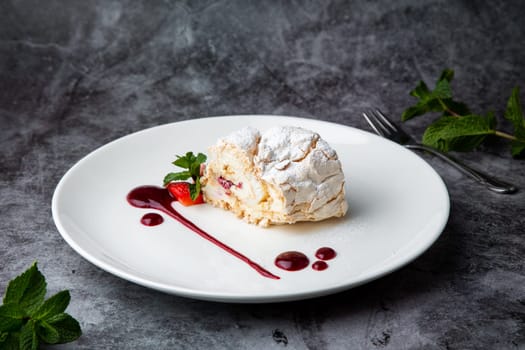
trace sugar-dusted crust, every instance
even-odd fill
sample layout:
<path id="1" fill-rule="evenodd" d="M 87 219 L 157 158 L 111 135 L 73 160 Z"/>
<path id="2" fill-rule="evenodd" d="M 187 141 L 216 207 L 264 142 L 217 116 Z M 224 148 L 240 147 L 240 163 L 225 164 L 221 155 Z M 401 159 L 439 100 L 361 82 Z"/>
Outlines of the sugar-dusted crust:
<path id="1" fill-rule="evenodd" d="M 316 133 L 302 128 L 289 126 L 272 128 L 262 134 L 256 129 L 247 127 L 237 131 L 217 141 L 208 151 L 208 162 L 201 180 L 205 201 L 215 206 L 231 211 L 248 222 L 264 226 L 275 224 L 294 223 L 300 221 L 315 221 L 344 216 L 348 208 L 344 187 L 345 181 L 340 162 L 335 151 Z"/>

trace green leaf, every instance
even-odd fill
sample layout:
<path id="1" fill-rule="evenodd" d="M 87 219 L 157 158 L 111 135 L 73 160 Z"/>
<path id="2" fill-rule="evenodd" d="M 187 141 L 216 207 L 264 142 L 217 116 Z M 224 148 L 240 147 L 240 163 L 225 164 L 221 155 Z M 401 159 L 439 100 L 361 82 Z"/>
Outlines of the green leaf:
<path id="1" fill-rule="evenodd" d="M 403 112 L 401 117 L 402 121 L 406 121 L 414 117 L 422 115 L 431 112 L 443 112 L 444 110 L 443 105 L 441 104 L 439 99 L 429 98 L 430 99 L 421 100 L 415 105 L 409 107 Z"/>
<path id="2" fill-rule="evenodd" d="M 438 81 L 434 90 L 430 95 L 430 99 L 448 99 L 452 98 L 452 93 L 449 82 L 448 80 L 444 79 L 445 80 L 440 80 Z"/>
<path id="3" fill-rule="evenodd" d="M 449 98 L 450 99 L 445 99 L 441 100 L 442 104 L 446 106 L 446 110 L 443 111 L 445 116 L 446 115 L 451 115 L 453 114 L 449 111 L 453 111 L 457 117 L 457 115 L 464 116 L 472 114 L 470 111 L 469 107 L 465 104 L 461 102 L 454 101 L 453 99 Z M 441 108 L 443 108 L 442 105 Z"/>
<path id="4" fill-rule="evenodd" d="M 402 121 L 406 121 L 413 118 L 418 116 L 423 115 L 431 111 L 431 108 L 425 103 L 419 103 L 417 104 L 409 107 L 402 113 L 401 117 Z"/>
<path id="5" fill-rule="evenodd" d="M 30 268 L 10 282 L 6 290 L 3 300 L 3 304 L 12 303 L 18 303 L 29 315 L 43 303 L 46 292 L 46 284 L 45 279 L 37 267 L 36 261 Z"/>
<path id="6" fill-rule="evenodd" d="M 523 156 L 523 155 L 525 152 L 525 142 L 517 141 L 513 141 L 511 144 L 511 153 L 513 157 L 518 157 Z"/>
<path id="7" fill-rule="evenodd" d="M 450 69 L 444 69 L 441 74 L 433 90 L 430 90 L 424 82 L 420 81 L 410 94 L 419 100 L 413 105 L 408 107 L 401 115 L 401 120 L 405 121 L 430 112 L 442 112 L 442 117 L 428 127 L 423 136 L 423 143 L 436 147 L 444 151 L 452 150 L 465 151 L 472 150 L 485 140 L 487 135 L 493 134 L 511 140 L 511 152 L 514 157 L 520 157 L 525 156 L 525 119 L 519 99 L 519 88 L 515 86 L 507 103 L 507 107 L 504 116 L 512 123 L 514 134 L 496 130 L 497 120 L 491 112 L 484 117 L 472 113 L 466 104 L 453 100 L 450 84 L 454 77 L 454 71 Z M 471 121 L 473 125 L 465 125 Z"/>
<path id="8" fill-rule="evenodd" d="M 73 341 L 80 337 L 82 333 L 79 323 L 73 317 L 66 313 L 62 313 L 54 316 L 46 321 L 47 323 L 53 327 L 58 331 L 59 335 L 59 343 L 64 343 Z"/>
<path id="9" fill-rule="evenodd" d="M 476 115 L 470 115 L 463 117 L 459 117 L 443 116 L 429 126 L 426 130 L 423 136 L 423 143 L 430 146 L 437 148 L 445 152 L 452 150 L 461 151 L 466 151 L 471 150 L 479 145 L 484 139 L 486 135 L 494 134 L 495 130 L 491 126 L 491 120 L 482 116 Z"/>
<path id="10" fill-rule="evenodd" d="M 6 332 L 18 330 L 23 324 L 23 320 L 25 316 L 24 312 L 18 304 L 12 303 L 8 303 L 0 306 L 0 332 Z"/>
<path id="11" fill-rule="evenodd" d="M 164 178 L 163 182 L 165 186 L 173 181 L 183 181 L 191 178 L 194 182 L 189 184 L 190 196 L 194 201 L 197 198 L 201 190 L 200 178 L 200 174 L 201 164 L 205 162 L 207 158 L 205 154 L 199 152 L 196 157 L 192 152 L 188 152 L 183 156 L 177 156 L 177 159 L 172 163 L 175 165 L 187 169 L 187 170 L 175 173 L 168 173 Z"/>
<path id="12" fill-rule="evenodd" d="M 519 98 L 519 87 L 515 87 L 512 91 L 511 95 L 507 103 L 507 107 L 504 115 L 508 120 L 512 122 L 513 126 L 521 132 L 525 132 L 525 120 L 523 116 L 523 112 Z"/>
<path id="13" fill-rule="evenodd" d="M 189 184 L 189 188 L 190 194 L 191 199 L 194 200 L 197 198 L 200 192 L 200 181 L 197 181 L 199 182 Z"/>
<path id="14" fill-rule="evenodd" d="M 196 183 L 197 181 L 197 180 L 200 176 L 200 172 L 201 164 L 205 162 L 207 158 L 204 154 L 200 153 L 199 153 L 190 167 L 191 176 Z"/>
<path id="15" fill-rule="evenodd" d="M 495 116 L 493 111 L 489 111 L 486 115 L 486 117 L 485 117 L 490 128 L 495 130 L 497 126 L 497 120 Z"/>
<path id="16" fill-rule="evenodd" d="M 523 113 L 522 107 L 519 98 L 519 87 L 515 87 L 512 92 L 510 97 L 507 103 L 507 107 L 504 116 L 512 123 L 514 130 L 514 134 L 517 139 L 511 143 L 511 152 L 514 157 L 522 156 L 525 151 L 525 119 Z"/>
<path id="17" fill-rule="evenodd" d="M 68 290 L 64 290 L 54 295 L 45 301 L 38 310 L 34 313 L 33 318 L 40 320 L 46 320 L 53 316 L 57 314 L 63 313 L 67 307 L 70 301 L 70 294 Z"/>
<path id="18" fill-rule="evenodd" d="M 431 93 L 425 82 L 421 81 L 420 81 L 416 87 L 411 92 L 410 90 L 410 95 L 411 95 L 417 98 L 425 100 L 428 99 L 428 98 Z"/>
<path id="19" fill-rule="evenodd" d="M 3 300 L 4 304 L 0 306 L 0 349 L 4 350 L 19 349 L 38 349 L 39 338 L 48 343 L 67 342 L 77 339 L 81 333 L 80 325 L 74 318 L 64 312 L 70 301 L 69 290 L 62 291 L 44 301 L 46 290 L 46 284 L 44 276 L 39 271 L 35 262 L 29 269 L 9 282 Z"/>
<path id="20" fill-rule="evenodd" d="M 0 349 L 5 350 L 19 350 L 20 347 L 19 342 L 20 344 L 19 337 L 19 333 L 5 333 L 0 337 L 5 340 L 0 340 Z"/>
<path id="21" fill-rule="evenodd" d="M 59 342 L 60 340 L 60 336 L 59 332 L 56 328 L 45 321 L 38 321 L 36 329 L 37 334 L 41 340 L 48 344 L 55 344 Z"/>
<path id="22" fill-rule="evenodd" d="M 423 81 L 419 82 L 415 89 L 410 92 L 411 95 L 419 99 L 419 101 L 414 105 L 409 107 L 402 113 L 401 117 L 402 121 L 406 121 L 415 117 L 431 112 L 447 112 L 446 107 L 447 107 L 456 103 L 452 99 L 452 92 L 449 84 L 453 77 L 454 73 L 451 69 L 446 69 L 441 74 L 440 78 L 436 83 L 434 90 L 430 91 L 427 86 Z"/>
<path id="23" fill-rule="evenodd" d="M 192 175 L 190 171 L 181 171 L 183 172 L 172 173 L 168 173 L 165 177 L 163 181 L 164 185 L 166 185 L 171 182 L 174 181 L 178 181 L 185 180 L 191 177 L 192 177 Z"/>
<path id="24" fill-rule="evenodd" d="M 185 155 L 184 157 L 178 156 L 177 155 L 177 159 L 173 162 L 171 163 L 179 167 L 188 169 L 190 165 L 190 159 L 188 159 Z"/>
<path id="25" fill-rule="evenodd" d="M 38 350 L 38 338 L 36 333 L 35 320 L 29 320 L 22 328 L 20 334 L 20 350 Z"/>
<path id="26" fill-rule="evenodd" d="M 207 159 L 206 155 L 202 153 L 198 153 L 198 154 L 196 158 L 196 162 L 200 164 L 205 162 Z"/>
<path id="27" fill-rule="evenodd" d="M 449 82 L 454 78 L 454 70 L 448 68 L 443 70 L 438 80 L 438 81 L 442 81 L 445 80 Z"/>
<path id="28" fill-rule="evenodd" d="M 190 166 L 190 171 L 192 179 L 194 180 L 199 177 L 200 177 L 200 163 L 192 163 L 191 168 Z"/>

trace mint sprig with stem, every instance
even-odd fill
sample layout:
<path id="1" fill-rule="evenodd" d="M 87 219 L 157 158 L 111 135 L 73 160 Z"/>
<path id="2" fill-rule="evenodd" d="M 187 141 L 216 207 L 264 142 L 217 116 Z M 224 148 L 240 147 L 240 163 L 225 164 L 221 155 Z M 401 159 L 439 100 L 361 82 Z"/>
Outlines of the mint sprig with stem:
<path id="1" fill-rule="evenodd" d="M 45 299 L 47 284 L 45 278 L 39 270 L 36 261 L 30 268 L 9 282 L 3 298 L 3 303 L 0 307 L 0 349 L 15 350 L 38 349 L 40 343 L 52 344 L 65 343 L 76 340 L 81 334 L 80 324 L 70 315 L 64 312 L 70 301 L 69 291 L 65 290 Z"/>
<path id="2" fill-rule="evenodd" d="M 425 82 L 421 81 L 409 94 L 418 99 L 417 103 L 409 107 L 403 112 L 401 118 L 403 122 L 425 114 L 435 112 L 442 114 L 426 128 L 422 138 L 422 143 L 445 152 L 452 151 L 471 151 L 485 141 L 488 136 L 495 136 L 510 140 L 512 157 L 525 156 L 525 119 L 519 98 L 519 87 L 514 88 L 508 100 L 504 117 L 511 122 L 514 130 L 513 134 L 497 129 L 497 120 L 493 113 L 480 114 L 472 113 L 465 103 L 454 100 L 450 84 L 454 76 L 454 71 L 445 68 L 438 79 L 433 90 L 429 89 Z"/>
<path id="3" fill-rule="evenodd" d="M 200 178 L 201 164 L 205 163 L 207 158 L 203 153 L 199 153 L 195 156 L 192 152 L 188 152 L 183 156 L 176 155 L 177 159 L 171 164 L 187 170 L 176 172 L 169 172 L 164 178 L 163 182 L 165 186 L 174 181 L 183 181 L 190 178 L 194 181 L 189 184 L 189 188 L 191 199 L 194 200 L 198 197 L 201 189 Z"/>

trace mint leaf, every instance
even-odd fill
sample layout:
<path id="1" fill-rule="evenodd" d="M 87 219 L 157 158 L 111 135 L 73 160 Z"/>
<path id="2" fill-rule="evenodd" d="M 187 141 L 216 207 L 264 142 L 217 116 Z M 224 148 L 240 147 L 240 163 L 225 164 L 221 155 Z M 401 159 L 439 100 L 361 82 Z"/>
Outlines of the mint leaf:
<path id="1" fill-rule="evenodd" d="M 196 161 L 196 163 L 200 164 L 204 163 L 207 159 L 206 155 L 205 155 L 202 153 L 198 153 L 198 154 L 195 161 Z"/>
<path id="2" fill-rule="evenodd" d="M 13 303 L 3 304 L 5 305 L 0 306 L 0 332 L 9 332 L 14 330 L 18 330 L 23 324 L 23 319 L 25 315 L 24 311 L 21 308 L 18 304 Z"/>
<path id="3" fill-rule="evenodd" d="M 510 97 L 508 101 L 506 110 L 504 114 L 505 118 L 509 120 L 512 124 L 514 129 L 514 134 L 516 139 L 512 141 L 511 147 L 511 151 L 513 156 L 519 156 L 523 154 L 525 150 L 525 119 L 523 113 L 522 107 L 519 98 L 519 87 L 515 87 L 512 92 Z"/>
<path id="4" fill-rule="evenodd" d="M 60 335 L 57 329 L 45 321 L 38 321 L 36 330 L 38 337 L 48 344 L 55 344 L 59 342 L 60 340 Z"/>
<path id="5" fill-rule="evenodd" d="M 421 94 L 420 100 L 415 105 L 411 106 L 405 110 L 402 114 L 402 120 L 405 121 L 421 115 L 425 114 L 429 112 L 439 112 L 443 110 L 443 107 L 439 103 L 439 101 L 433 98 L 430 92 L 428 94 L 420 92 L 416 92 L 414 89 L 411 93 L 412 95 Z M 422 81 L 420 84 L 424 84 Z"/>
<path id="6" fill-rule="evenodd" d="M 418 104 L 413 106 L 409 107 L 403 112 L 401 117 L 402 121 L 406 121 L 415 117 L 425 114 L 430 111 L 428 107 L 424 104 Z"/>
<path id="7" fill-rule="evenodd" d="M 36 261 L 29 269 L 13 280 L 9 283 L 3 299 L 3 304 L 13 303 L 17 304 L 29 314 L 35 310 L 43 303 L 46 292 L 46 284 L 45 279 L 37 267 Z"/>
<path id="8" fill-rule="evenodd" d="M 35 262 L 29 269 L 9 282 L 3 300 L 4 304 L 0 306 L 0 349 L 4 350 L 19 349 L 37 349 L 40 340 L 47 343 L 69 342 L 78 338 L 81 334 L 80 325 L 74 318 L 64 312 L 70 300 L 69 290 L 61 291 L 45 301 L 46 285 L 45 278 L 39 271 Z"/>
<path id="9" fill-rule="evenodd" d="M 38 350 L 38 338 L 36 333 L 35 322 L 34 320 L 29 320 L 22 328 L 20 334 L 20 343 L 19 348 L 22 350 Z"/>
<path id="10" fill-rule="evenodd" d="M 487 135 L 494 134 L 495 130 L 491 126 L 492 121 L 490 117 L 485 117 L 477 115 L 470 115 L 462 117 L 443 116 L 429 126 L 426 130 L 423 136 L 423 143 L 436 148 L 442 151 L 447 152 L 451 150 L 464 151 L 472 150 L 480 144 Z"/>
<path id="11" fill-rule="evenodd" d="M 163 182 L 164 186 L 167 186 L 170 182 L 177 181 L 183 181 L 191 178 L 194 182 L 189 184 L 190 196 L 193 201 L 198 197 L 201 189 L 200 178 L 200 174 L 201 164 L 205 163 L 207 158 L 205 154 L 199 152 L 196 157 L 192 152 L 188 152 L 183 156 L 177 156 L 177 159 L 171 163 L 186 170 L 174 173 L 169 173 L 164 177 Z"/>
<path id="12" fill-rule="evenodd" d="M 189 188 L 190 194 L 191 199 L 194 200 L 196 199 L 200 191 L 200 182 L 196 183 L 193 183 L 189 184 Z"/>
<path id="13" fill-rule="evenodd" d="M 19 334 L 17 333 L 2 333 L 4 334 L 0 336 L 0 349 L 5 350 L 19 350 L 20 348 Z"/>
<path id="14" fill-rule="evenodd" d="M 434 90 L 430 95 L 430 99 L 448 99 L 452 98 L 452 92 L 450 87 L 449 80 L 445 79 L 441 79 L 443 80 L 438 80 L 438 81 Z"/>
<path id="15" fill-rule="evenodd" d="M 411 92 L 410 90 L 410 95 L 411 95 L 418 98 L 423 100 L 427 100 L 431 93 L 431 92 L 425 82 L 421 81 L 420 81 L 416 87 Z"/>
<path id="16" fill-rule="evenodd" d="M 180 181 L 185 180 L 191 177 L 192 177 L 192 175 L 190 171 L 181 171 L 183 172 L 173 173 L 169 173 L 165 176 L 163 181 L 164 185 L 166 185 L 171 182 L 174 181 Z"/>
<path id="17" fill-rule="evenodd" d="M 519 99 L 519 88 L 515 86 L 507 103 L 507 107 L 504 116 L 512 123 L 514 134 L 510 134 L 496 129 L 497 121 L 493 113 L 488 113 L 484 116 L 472 113 L 466 104 L 453 99 L 450 83 L 454 77 L 454 71 L 450 69 L 444 69 L 432 90 L 421 80 L 409 94 L 418 99 L 416 103 L 404 110 L 400 118 L 405 121 L 430 112 L 442 112 L 441 116 L 427 127 L 422 139 L 423 144 L 435 147 L 445 152 L 450 150 L 463 151 L 470 151 L 484 141 L 488 135 L 495 135 L 511 141 L 511 152 L 514 157 L 525 156 L 525 118 Z"/>
<path id="18" fill-rule="evenodd" d="M 46 322 L 58 331 L 59 335 L 59 339 L 58 343 L 64 343 L 73 341 L 77 339 L 82 334 L 80 326 L 77 320 L 73 318 L 73 317 L 66 313 L 62 313 L 54 316 L 46 321 Z"/>
<path id="19" fill-rule="evenodd" d="M 438 81 L 442 81 L 445 80 L 449 82 L 451 82 L 454 77 L 454 70 L 448 68 L 443 70 L 438 80 Z"/>
<path id="20" fill-rule="evenodd" d="M 190 165 L 192 160 L 191 159 L 190 157 L 186 156 L 182 157 L 177 155 L 178 158 L 173 162 L 171 163 L 174 165 L 183 168 L 189 168 Z"/>
<path id="21" fill-rule="evenodd" d="M 67 307 L 70 301 L 70 295 L 68 290 L 64 290 L 47 299 L 35 313 L 33 316 L 33 319 L 46 320 L 53 316 L 57 314 L 63 313 Z"/>
<path id="22" fill-rule="evenodd" d="M 446 107 L 443 111 L 443 115 L 463 116 L 472 114 L 470 111 L 469 107 L 465 104 L 461 102 L 455 101 L 451 98 L 447 99 L 445 99 L 441 100 L 442 104 L 441 108 Z"/>
<path id="23" fill-rule="evenodd" d="M 507 103 L 507 107 L 505 113 L 505 117 L 512 122 L 515 128 L 521 130 L 519 131 L 525 132 L 525 121 L 523 117 L 523 113 L 520 101 L 519 100 L 519 87 L 515 87 L 512 91 L 511 95 Z"/>
<path id="24" fill-rule="evenodd" d="M 423 81 L 419 82 L 415 89 L 414 89 L 409 93 L 420 100 L 414 105 L 409 107 L 403 112 L 401 117 L 402 121 L 405 121 L 430 112 L 445 112 L 448 110 L 448 106 L 456 103 L 452 99 L 452 92 L 450 86 L 450 82 L 454 75 L 454 71 L 449 69 L 445 69 L 436 83 L 434 90 L 430 91 L 427 86 Z"/>
<path id="25" fill-rule="evenodd" d="M 513 141 L 511 144 L 511 152 L 512 156 L 517 157 L 522 156 L 525 152 L 525 142 L 521 141 Z"/>

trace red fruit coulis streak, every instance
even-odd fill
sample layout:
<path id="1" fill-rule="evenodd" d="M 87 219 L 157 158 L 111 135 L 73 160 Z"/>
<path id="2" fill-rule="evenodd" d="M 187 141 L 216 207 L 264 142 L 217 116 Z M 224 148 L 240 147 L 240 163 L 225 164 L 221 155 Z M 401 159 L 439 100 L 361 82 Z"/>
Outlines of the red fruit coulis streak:
<path id="1" fill-rule="evenodd" d="M 209 241 L 246 263 L 260 274 L 265 277 L 273 279 L 280 279 L 280 277 L 273 274 L 244 255 L 220 241 L 203 230 L 177 212 L 171 205 L 175 200 L 165 188 L 153 186 L 142 186 L 134 189 L 127 194 L 127 200 L 133 207 L 153 209 L 159 210 L 170 216 L 205 239 Z"/>

